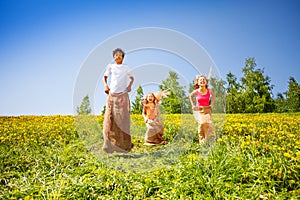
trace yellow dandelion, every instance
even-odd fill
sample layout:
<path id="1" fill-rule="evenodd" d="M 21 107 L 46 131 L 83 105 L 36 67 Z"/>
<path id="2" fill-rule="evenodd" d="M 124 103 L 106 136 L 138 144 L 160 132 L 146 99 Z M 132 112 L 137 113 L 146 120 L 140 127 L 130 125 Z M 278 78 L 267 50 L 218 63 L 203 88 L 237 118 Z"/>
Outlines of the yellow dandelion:
<path id="1" fill-rule="evenodd" d="M 286 152 L 286 153 L 283 154 L 285 157 L 290 158 L 292 157 L 291 154 Z"/>

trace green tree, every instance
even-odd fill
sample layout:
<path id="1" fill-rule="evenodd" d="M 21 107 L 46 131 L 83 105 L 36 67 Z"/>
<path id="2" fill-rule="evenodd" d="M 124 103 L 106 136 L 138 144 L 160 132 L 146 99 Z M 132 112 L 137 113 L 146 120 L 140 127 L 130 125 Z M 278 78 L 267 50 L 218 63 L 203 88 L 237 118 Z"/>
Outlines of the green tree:
<path id="1" fill-rule="evenodd" d="M 90 103 L 88 95 L 86 95 L 83 99 L 81 104 L 80 107 L 77 107 L 77 114 L 90 114 L 91 112 Z"/>
<path id="2" fill-rule="evenodd" d="M 289 79 L 288 88 L 285 94 L 286 94 L 286 101 L 287 111 L 290 112 L 299 112 L 300 110 L 300 86 L 297 82 L 294 77 L 290 77 Z"/>
<path id="3" fill-rule="evenodd" d="M 212 87 L 212 89 L 214 92 L 216 96 L 215 102 L 214 103 L 213 112 L 216 113 L 225 113 L 226 111 L 226 96 L 225 81 L 221 79 L 219 80 L 215 78 L 211 78 L 209 82 L 209 83 Z"/>
<path id="4" fill-rule="evenodd" d="M 274 111 L 275 105 L 274 101 L 271 96 L 273 95 L 271 91 L 273 87 L 270 83 L 270 79 L 268 76 L 264 76 L 264 69 L 256 69 L 256 63 L 254 58 L 247 58 L 245 62 L 245 67 L 243 68 L 243 72 L 244 76 L 241 80 L 242 83 L 241 88 L 243 94 L 245 105 L 245 112 L 247 113 L 266 112 L 270 112 Z"/>
<path id="5" fill-rule="evenodd" d="M 106 106 L 107 105 L 103 106 L 103 108 L 101 112 L 101 115 L 104 115 L 106 111 Z"/>
<path id="6" fill-rule="evenodd" d="M 226 94 L 226 112 L 229 113 L 239 113 L 243 111 L 244 109 L 244 101 L 243 97 L 241 93 L 241 86 L 237 80 L 237 79 L 230 71 L 226 76 L 227 83 Z"/>
<path id="7" fill-rule="evenodd" d="M 280 113 L 287 112 L 286 100 L 285 99 L 282 93 L 278 93 L 277 96 L 277 98 L 275 100 L 275 111 Z"/>
<path id="8" fill-rule="evenodd" d="M 141 101 L 143 97 L 144 93 L 143 94 L 143 90 L 141 86 L 139 86 L 137 90 L 137 94 L 135 100 L 133 101 L 131 109 L 131 113 L 136 114 L 141 114 L 142 112 L 142 108 Z"/>
<path id="9" fill-rule="evenodd" d="M 193 92 L 196 88 L 195 87 L 195 80 L 193 80 L 189 85 L 189 91 L 188 89 L 189 93 L 189 94 Z M 196 105 L 196 100 L 194 97 L 194 105 Z M 190 102 L 189 101 L 189 103 L 190 103 Z M 191 108 L 192 110 L 192 107 Z M 192 112 L 192 111 L 191 110 L 191 112 Z"/>
<path id="10" fill-rule="evenodd" d="M 170 71 L 168 76 L 164 81 L 163 80 L 161 85 L 159 85 L 160 90 L 165 90 L 169 89 L 170 93 L 167 98 L 163 99 L 162 103 L 161 104 L 164 108 L 167 114 L 168 113 L 191 113 L 191 105 L 188 98 L 186 94 L 185 95 L 184 87 L 179 85 L 178 78 L 179 78 L 177 73 L 172 71 Z"/>

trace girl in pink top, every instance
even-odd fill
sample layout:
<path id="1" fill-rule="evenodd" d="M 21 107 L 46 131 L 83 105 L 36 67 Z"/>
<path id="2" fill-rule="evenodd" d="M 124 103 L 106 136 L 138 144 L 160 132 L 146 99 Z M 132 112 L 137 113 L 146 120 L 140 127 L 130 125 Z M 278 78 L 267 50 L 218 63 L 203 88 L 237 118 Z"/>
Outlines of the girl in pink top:
<path id="1" fill-rule="evenodd" d="M 209 89 L 208 86 L 208 79 L 203 75 L 197 75 L 195 81 L 195 89 L 190 95 L 190 101 L 192 105 L 194 111 L 198 112 L 199 116 L 198 121 L 199 125 L 198 126 L 199 142 L 201 143 L 214 136 L 212 124 L 212 119 L 211 114 L 215 99 L 215 95 L 213 91 L 214 90 Z"/>
<path id="2" fill-rule="evenodd" d="M 206 91 L 206 94 L 201 94 L 197 89 L 195 94 L 196 94 L 197 107 L 198 106 L 209 106 L 210 104 L 210 91 L 208 88 Z"/>

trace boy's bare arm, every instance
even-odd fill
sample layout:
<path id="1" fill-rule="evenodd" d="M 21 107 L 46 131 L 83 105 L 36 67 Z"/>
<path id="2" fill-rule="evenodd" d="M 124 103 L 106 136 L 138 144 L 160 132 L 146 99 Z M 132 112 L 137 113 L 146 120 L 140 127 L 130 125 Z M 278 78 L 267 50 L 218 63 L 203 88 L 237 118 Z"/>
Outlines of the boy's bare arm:
<path id="1" fill-rule="evenodd" d="M 105 76 L 103 78 L 104 89 L 106 94 L 108 94 L 110 89 L 109 88 L 107 82 L 107 78 L 109 77 Z"/>
<path id="2" fill-rule="evenodd" d="M 134 81 L 134 77 L 132 76 L 130 76 L 130 82 L 128 86 L 127 87 L 127 92 L 131 92 L 131 88 Z"/>

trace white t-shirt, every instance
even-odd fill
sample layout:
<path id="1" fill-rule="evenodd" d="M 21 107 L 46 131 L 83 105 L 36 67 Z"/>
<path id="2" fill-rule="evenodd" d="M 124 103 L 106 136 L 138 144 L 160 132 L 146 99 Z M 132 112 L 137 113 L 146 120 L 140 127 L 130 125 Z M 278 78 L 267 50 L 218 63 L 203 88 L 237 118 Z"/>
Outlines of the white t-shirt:
<path id="1" fill-rule="evenodd" d="M 104 76 L 110 76 L 110 86 L 109 86 L 111 94 L 112 93 L 120 93 L 125 92 L 128 85 L 128 83 L 129 77 L 133 77 L 133 75 L 128 65 L 124 64 L 117 64 L 113 63 L 115 64 L 110 64 L 108 65 L 104 74 Z"/>

